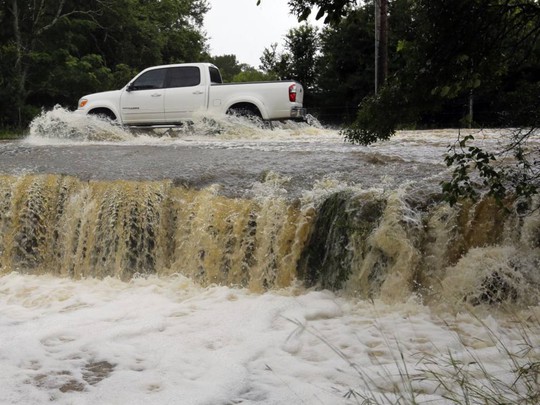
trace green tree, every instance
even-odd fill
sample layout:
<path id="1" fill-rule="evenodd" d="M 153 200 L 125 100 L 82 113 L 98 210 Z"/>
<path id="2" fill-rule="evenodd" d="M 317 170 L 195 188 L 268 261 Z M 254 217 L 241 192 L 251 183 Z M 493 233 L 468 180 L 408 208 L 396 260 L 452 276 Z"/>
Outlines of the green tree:
<path id="1" fill-rule="evenodd" d="M 325 0 L 289 0 L 289 5 L 291 8 L 292 12 L 298 16 L 299 21 L 305 21 L 311 14 L 314 9 L 318 10 L 316 17 L 317 20 L 325 16 L 324 23 L 335 23 L 340 21 L 347 13 L 351 9 L 358 5 L 361 2 L 357 0 L 333 0 L 329 1 Z M 257 4 L 261 4 L 261 0 L 257 0 Z"/>
<path id="2" fill-rule="evenodd" d="M 232 82 L 253 82 L 274 80 L 276 78 L 272 75 L 261 71 L 255 68 L 248 65 L 242 65 L 242 71 L 233 77 Z"/>
<path id="3" fill-rule="evenodd" d="M 387 139 L 400 124 L 428 123 L 432 120 L 441 123 L 441 115 L 458 106 L 463 106 L 454 118 L 454 124 L 461 119 L 467 120 L 468 105 L 471 95 L 479 101 L 491 99 L 491 108 L 497 108 L 493 97 L 501 99 L 500 93 L 507 94 L 520 83 L 535 86 L 538 80 L 524 73 L 523 63 L 535 64 L 531 71 L 538 69 L 538 37 L 540 33 L 540 5 L 532 0 L 515 1 L 477 0 L 418 0 L 413 3 L 412 29 L 408 39 L 402 39 L 398 45 L 403 64 L 398 73 L 394 75 L 380 95 L 366 99 L 359 112 L 356 125 L 346 133 L 350 140 L 361 143 L 369 143 L 378 139 Z M 526 103 L 516 103 L 511 106 L 507 103 L 506 107 L 515 110 L 505 116 L 506 122 L 498 121 L 496 116 L 484 118 L 485 124 L 514 125 L 528 125 L 520 111 L 526 108 Z M 392 114 L 389 122 L 378 111 Z"/>
<path id="4" fill-rule="evenodd" d="M 537 158 L 527 143 L 539 125 L 540 95 L 540 3 L 532 0 L 418 0 L 414 3 L 412 23 L 414 35 L 400 41 L 398 47 L 403 59 L 403 66 L 378 95 L 367 98 L 361 105 L 355 124 L 343 132 L 350 141 L 366 144 L 390 137 L 400 125 L 471 125 L 473 118 L 471 112 L 475 109 L 474 120 L 481 125 L 527 128 L 515 131 L 507 140 L 507 145 L 499 152 L 487 152 L 471 144 L 472 138 L 459 139 L 449 152 L 445 162 L 454 168 L 452 179 L 442 184 L 448 200 L 453 203 L 461 196 L 474 197 L 482 187 L 499 199 L 510 193 L 517 195 L 530 195 L 537 192 L 539 186 Z M 512 167 L 503 167 L 497 164 L 501 157 L 511 154 L 517 163 Z"/>
<path id="5" fill-rule="evenodd" d="M 317 64 L 319 91 L 315 101 L 319 119 L 339 124 L 344 122 L 349 124 L 354 120 L 360 103 L 362 99 L 373 92 L 374 62 L 373 7 L 371 5 L 359 8 L 351 12 L 337 24 L 325 27 L 320 36 L 321 54 Z M 355 37 L 355 41 L 350 40 Z"/>
<path id="6" fill-rule="evenodd" d="M 19 126 L 28 118 L 28 109 L 26 105 L 26 101 L 32 91 L 29 85 L 35 75 L 34 67 L 40 64 L 50 62 L 50 55 L 43 46 L 54 36 L 54 31 L 63 26 L 68 19 L 75 23 L 80 19 L 92 19 L 98 14 L 86 5 L 80 5 L 73 1 L 61 0 L 56 2 L 48 1 L 37 2 L 26 0 L 6 0 L 1 3 L 2 9 L 0 16 L 3 28 L 1 32 L 2 58 L 6 63 L 2 66 L 5 79 L 11 83 L 6 94 L 11 100 L 12 107 L 8 109 L 8 119 Z"/>
<path id="7" fill-rule="evenodd" d="M 260 59 L 261 64 L 260 69 L 268 75 L 273 77 L 276 79 L 284 79 L 290 77 L 289 65 L 290 55 L 286 53 L 281 53 L 277 51 L 278 43 L 273 43 L 269 48 L 265 48 L 262 55 Z"/>
<path id="8" fill-rule="evenodd" d="M 540 3 L 535 0 L 395 0 L 390 3 L 390 20 L 403 13 L 408 16 L 398 19 L 409 23 L 395 27 L 391 20 L 389 42 L 395 41 L 394 69 L 390 68 L 391 76 L 377 95 L 366 97 L 362 102 L 354 124 L 343 132 L 351 142 L 366 144 L 391 137 L 399 127 L 405 125 L 424 126 L 475 125 L 510 126 L 522 127 L 509 137 L 507 146 L 497 153 L 489 153 L 470 144 L 471 137 L 460 138 L 449 152 L 446 161 L 454 170 L 452 180 L 442 185 L 450 202 L 463 195 L 474 196 L 477 187 L 483 185 L 492 194 L 499 198 L 509 193 L 526 196 L 538 192 L 540 187 L 537 148 L 527 144 L 539 126 L 540 95 Z M 290 0 L 289 5 L 300 20 L 305 20 L 313 9 L 318 9 L 317 19 L 325 16 L 325 22 L 335 25 L 349 15 L 358 2 L 350 0 Z M 500 156 L 512 154 L 517 165 L 503 168 L 497 165 Z"/>
<path id="9" fill-rule="evenodd" d="M 317 79 L 317 63 L 319 46 L 319 37 L 318 30 L 314 27 L 308 24 L 304 24 L 299 27 L 290 29 L 285 37 L 284 46 L 284 52 L 277 52 L 278 43 L 274 43 L 270 47 L 265 49 L 261 58 L 261 70 L 271 77 L 275 77 L 281 79 L 291 79 L 298 80 L 307 90 L 315 90 Z"/>
<path id="10" fill-rule="evenodd" d="M 133 73 L 147 66 L 156 64 L 199 60 L 206 49 L 205 37 L 201 30 L 204 13 L 209 9 L 205 0 L 58 0 L 1 0 L 0 5 L 0 69 L 2 85 L 0 89 L 0 126 L 21 126 L 28 122 L 40 108 L 57 104 L 72 105 L 82 93 L 92 91 L 105 90 L 124 84 Z"/>
<path id="11" fill-rule="evenodd" d="M 238 61 L 236 55 L 228 54 L 229 55 L 214 56 L 209 58 L 209 61 L 214 64 L 219 68 L 224 82 L 232 82 L 234 77 L 242 72 L 242 66 Z"/>
<path id="12" fill-rule="evenodd" d="M 318 29 L 308 24 L 304 24 L 299 27 L 290 29 L 285 38 L 285 48 L 289 55 L 289 73 L 291 77 L 299 81 L 309 90 L 314 90 L 317 84 L 317 73 L 316 68 L 318 56 L 319 44 Z"/>
<path id="13" fill-rule="evenodd" d="M 98 25 L 84 31 L 84 38 L 78 38 L 79 56 L 90 53 L 97 53 L 102 55 L 107 66 L 114 66 L 118 64 L 125 64 L 141 69 L 155 64 L 188 62 L 200 60 L 206 48 L 205 38 L 200 28 L 203 23 L 204 14 L 208 11 L 206 0 L 94 0 L 97 7 L 101 7 L 100 15 L 97 21 Z"/>

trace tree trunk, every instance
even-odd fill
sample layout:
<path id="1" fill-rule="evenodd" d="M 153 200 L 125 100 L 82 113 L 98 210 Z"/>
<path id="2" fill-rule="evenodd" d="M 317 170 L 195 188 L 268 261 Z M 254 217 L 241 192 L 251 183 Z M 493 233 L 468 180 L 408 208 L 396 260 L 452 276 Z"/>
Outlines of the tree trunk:
<path id="1" fill-rule="evenodd" d="M 11 12 L 13 16 L 13 31 L 15 40 L 16 52 L 16 56 L 14 68 L 14 76 L 16 93 L 14 102 L 17 110 L 17 125 L 22 128 L 23 120 L 23 110 L 28 96 L 27 83 L 29 73 L 31 68 L 28 56 L 34 51 L 39 37 L 56 25 L 60 19 L 81 12 L 77 11 L 72 11 L 68 13 L 63 13 L 66 0 L 60 0 L 52 6 L 44 1 L 42 1 L 38 4 L 34 1 L 34 8 L 29 8 L 22 2 L 22 11 L 19 7 L 19 0 L 11 0 Z M 25 27 L 21 27 L 21 21 L 27 21 L 29 27 L 27 32 L 23 32 Z M 51 8 L 47 8 L 48 4 Z"/>
<path id="2" fill-rule="evenodd" d="M 26 99 L 25 90 L 25 70 L 23 67 L 23 51 L 24 47 L 22 41 L 22 36 L 19 23 L 20 17 L 19 15 L 18 0 L 12 0 L 13 27 L 16 47 L 16 57 L 14 69 L 15 73 L 16 87 L 16 95 L 15 104 L 17 111 L 17 123 L 18 127 L 22 127 L 22 108 Z"/>

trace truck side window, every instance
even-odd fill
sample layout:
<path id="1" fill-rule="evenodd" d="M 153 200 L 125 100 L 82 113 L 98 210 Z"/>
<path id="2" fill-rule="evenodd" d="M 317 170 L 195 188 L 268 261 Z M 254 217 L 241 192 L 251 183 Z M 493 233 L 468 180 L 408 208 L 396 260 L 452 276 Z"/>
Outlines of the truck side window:
<path id="1" fill-rule="evenodd" d="M 163 88 L 166 70 L 167 69 L 154 69 L 156 70 L 151 70 L 145 73 L 135 80 L 133 84 L 133 90 L 139 90 L 156 89 Z"/>
<path id="2" fill-rule="evenodd" d="M 200 84 L 200 69 L 197 67 L 191 67 L 174 67 L 168 69 L 167 86 L 165 86 L 171 88 L 178 87 L 187 87 L 196 86 Z"/>
<path id="3" fill-rule="evenodd" d="M 222 83 L 222 79 L 220 73 L 218 69 L 214 67 L 209 67 L 209 70 L 211 83 Z"/>

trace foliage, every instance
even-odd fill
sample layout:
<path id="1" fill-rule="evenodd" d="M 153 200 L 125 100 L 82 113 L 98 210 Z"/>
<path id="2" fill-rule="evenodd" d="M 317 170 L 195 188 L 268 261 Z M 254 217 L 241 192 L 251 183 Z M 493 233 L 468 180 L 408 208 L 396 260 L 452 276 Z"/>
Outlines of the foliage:
<path id="1" fill-rule="evenodd" d="M 212 56 L 208 58 L 208 62 L 215 64 L 220 70 L 224 82 L 250 82 L 257 81 L 276 80 L 278 76 L 274 73 L 267 73 L 257 69 L 247 64 L 240 63 L 237 59 L 236 55 L 228 54 L 230 55 Z"/>
<path id="2" fill-rule="evenodd" d="M 517 99 L 508 104 L 505 93 L 513 92 L 517 87 L 534 88 L 538 85 L 538 75 L 533 76 L 532 72 L 540 72 L 540 48 L 537 40 L 540 34 L 540 4 L 531 0 L 514 1 L 506 0 L 459 0 L 450 3 L 444 0 L 415 0 L 411 9 L 412 28 L 402 34 L 396 50 L 402 60 L 402 68 L 391 77 L 387 85 L 392 96 L 369 97 L 362 103 L 356 124 L 345 133 L 352 142 L 369 143 L 379 139 L 387 139 L 399 125 L 409 125 L 437 123 L 444 125 L 445 121 L 456 124 L 468 114 L 468 103 L 472 96 L 477 107 L 476 120 L 487 125 L 529 125 L 520 112 L 528 108 L 526 103 Z M 389 112 L 395 113 L 398 109 L 402 111 L 398 117 L 391 117 L 392 123 L 384 128 L 369 121 L 381 121 Z M 492 110 L 484 113 L 485 106 Z M 393 96 L 401 98 L 394 101 Z M 505 112 L 504 116 L 496 112 Z"/>
<path id="3" fill-rule="evenodd" d="M 448 166 L 456 166 L 453 172 L 451 180 L 443 183 L 443 190 L 446 194 L 447 198 L 451 205 L 455 204 L 461 197 L 478 198 L 478 193 L 477 188 L 470 176 L 469 169 L 472 165 L 478 170 L 480 177 L 484 179 L 484 186 L 489 186 L 493 189 L 492 194 L 499 200 L 505 196 L 506 190 L 502 182 L 502 169 L 497 170 L 492 167 L 491 163 L 496 160 L 493 153 L 486 152 L 480 148 L 468 143 L 474 141 L 474 135 L 468 135 L 458 139 L 455 144 L 450 147 L 451 154 L 446 156 L 445 161 Z"/>
<path id="4" fill-rule="evenodd" d="M 240 74 L 242 70 L 242 66 L 237 60 L 236 55 L 229 54 L 225 55 L 210 57 L 208 61 L 219 67 L 222 76 L 223 82 L 231 82 L 236 75 Z"/>
<path id="5" fill-rule="evenodd" d="M 325 16 L 324 23 L 332 23 L 339 22 L 347 13 L 347 11 L 355 6 L 360 2 L 356 0 L 334 0 L 330 1 L 324 0 L 289 0 L 289 5 L 293 13 L 297 15 L 299 21 L 305 21 L 311 14 L 313 9 L 317 9 L 318 11 L 316 15 L 317 20 Z M 261 4 L 261 0 L 257 0 L 257 4 Z"/>
<path id="6" fill-rule="evenodd" d="M 169 0 L 163 1 L 117 0 L 69 0 L 51 1 L 12 0 L 0 2 L 0 127 L 23 127 L 41 108 L 60 103 L 66 106 L 73 106 L 82 93 L 108 90 L 125 84 L 133 73 L 150 65 L 199 60 L 206 49 L 205 38 L 200 28 L 207 8 L 206 0 Z"/>
<path id="7" fill-rule="evenodd" d="M 233 77 L 232 82 L 248 82 L 269 81 L 276 80 L 275 76 L 271 74 L 265 73 L 252 67 L 246 66 L 248 67 L 244 67 L 242 71 Z"/>
<path id="8" fill-rule="evenodd" d="M 281 54 L 277 50 L 277 43 L 272 44 L 270 47 L 265 49 L 261 58 L 261 69 L 268 74 L 281 79 L 291 79 L 298 80 L 306 89 L 311 90 L 316 87 L 317 79 L 317 65 L 319 46 L 319 37 L 317 28 L 308 24 L 304 24 L 297 28 L 293 28 L 289 30 L 285 37 L 284 46 L 285 50 Z"/>
<path id="9" fill-rule="evenodd" d="M 262 55 L 260 59 L 261 63 L 260 68 L 262 71 L 279 79 L 285 78 L 289 76 L 290 55 L 286 53 L 280 53 L 277 51 L 278 43 L 273 43 L 269 48 L 265 48 Z"/>
<path id="10" fill-rule="evenodd" d="M 538 150 L 530 145 L 530 139 L 538 136 L 538 131 L 534 128 L 523 128 L 511 130 L 508 143 L 501 151 L 489 152 L 474 145 L 474 135 L 468 135 L 459 139 L 450 147 L 445 159 L 447 166 L 453 167 L 451 179 L 441 183 L 447 201 L 452 205 L 456 203 L 463 197 L 475 199 L 479 196 L 479 192 L 483 190 L 500 202 L 509 195 L 526 198 L 538 193 L 540 189 L 540 174 Z M 498 163 L 504 160 L 508 161 L 504 166 Z"/>
<path id="11" fill-rule="evenodd" d="M 316 65 L 318 57 L 317 53 L 319 48 L 318 37 L 318 29 L 308 24 L 304 24 L 297 28 L 290 29 L 285 38 L 285 49 L 289 52 L 290 68 L 290 76 L 299 81 L 308 89 L 314 89 L 317 79 Z"/>
<path id="12" fill-rule="evenodd" d="M 368 145 L 379 140 L 386 140 L 395 134 L 396 128 L 404 119 L 409 110 L 406 109 L 404 101 L 401 95 L 401 90 L 398 86 L 390 85 L 385 85 L 377 95 L 368 96 L 363 100 L 362 105 L 353 124 L 347 127 L 342 131 L 346 138 L 350 141 L 364 145 Z M 381 114 L 379 109 L 381 104 L 385 104 L 385 113 Z"/>
<path id="13" fill-rule="evenodd" d="M 324 28 L 320 35 L 321 55 L 318 61 L 318 87 L 317 102 L 319 110 L 319 118 L 327 122 L 342 123 L 350 123 L 356 114 L 358 106 L 364 97 L 372 92 L 373 86 L 373 56 L 374 52 L 373 17 L 373 7 L 364 7 L 353 11 L 338 24 Z M 354 48 L 351 45 L 351 38 L 357 38 Z"/>
<path id="14" fill-rule="evenodd" d="M 462 137 L 451 147 L 445 161 L 453 170 L 452 179 L 442 185 L 448 200 L 454 204 L 462 196 L 475 197 L 482 188 L 500 200 L 509 193 L 520 196 L 529 196 L 539 191 L 538 156 L 530 141 L 539 125 L 540 93 L 540 4 L 534 0 L 394 0 L 389 3 L 389 34 L 390 78 L 376 96 L 367 90 L 368 77 L 373 75 L 373 64 L 364 62 L 373 59 L 372 36 L 372 2 L 362 3 L 350 0 L 289 0 L 289 6 L 301 22 L 317 9 L 317 19 L 326 16 L 325 22 L 329 24 L 322 33 L 318 85 L 321 90 L 318 102 L 326 108 L 340 110 L 338 106 L 343 99 L 341 111 L 348 111 L 347 101 L 353 100 L 361 101 L 354 123 L 342 132 L 349 141 L 366 145 L 392 136 L 399 127 L 413 127 L 484 126 L 521 128 L 511 134 L 502 150 L 488 152 L 473 144 L 474 138 Z M 502 157 L 515 163 L 504 168 L 498 163 Z M 353 70 L 352 63 L 364 67 L 364 73 Z"/>
<path id="15" fill-rule="evenodd" d="M 21 131 L 16 131 L 0 130 L 0 139 L 4 140 L 9 139 L 16 139 L 20 138 L 24 136 L 24 133 Z"/>

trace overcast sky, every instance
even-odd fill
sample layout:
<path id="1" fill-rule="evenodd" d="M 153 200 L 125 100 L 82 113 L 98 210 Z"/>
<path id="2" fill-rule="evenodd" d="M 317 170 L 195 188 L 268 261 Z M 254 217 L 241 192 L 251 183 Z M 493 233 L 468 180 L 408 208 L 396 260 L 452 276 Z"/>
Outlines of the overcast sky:
<path id="1" fill-rule="evenodd" d="M 239 63 L 246 63 L 258 68 L 260 64 L 260 58 L 264 49 L 269 48 L 271 44 L 277 42 L 281 47 L 284 38 L 289 29 L 299 25 L 295 17 L 289 14 L 287 0 L 262 0 L 261 5 L 257 6 L 257 0 L 209 0 L 211 9 L 205 16 L 205 30 L 209 38 L 210 50 L 211 54 L 215 56 L 226 54 L 235 54 Z"/>

